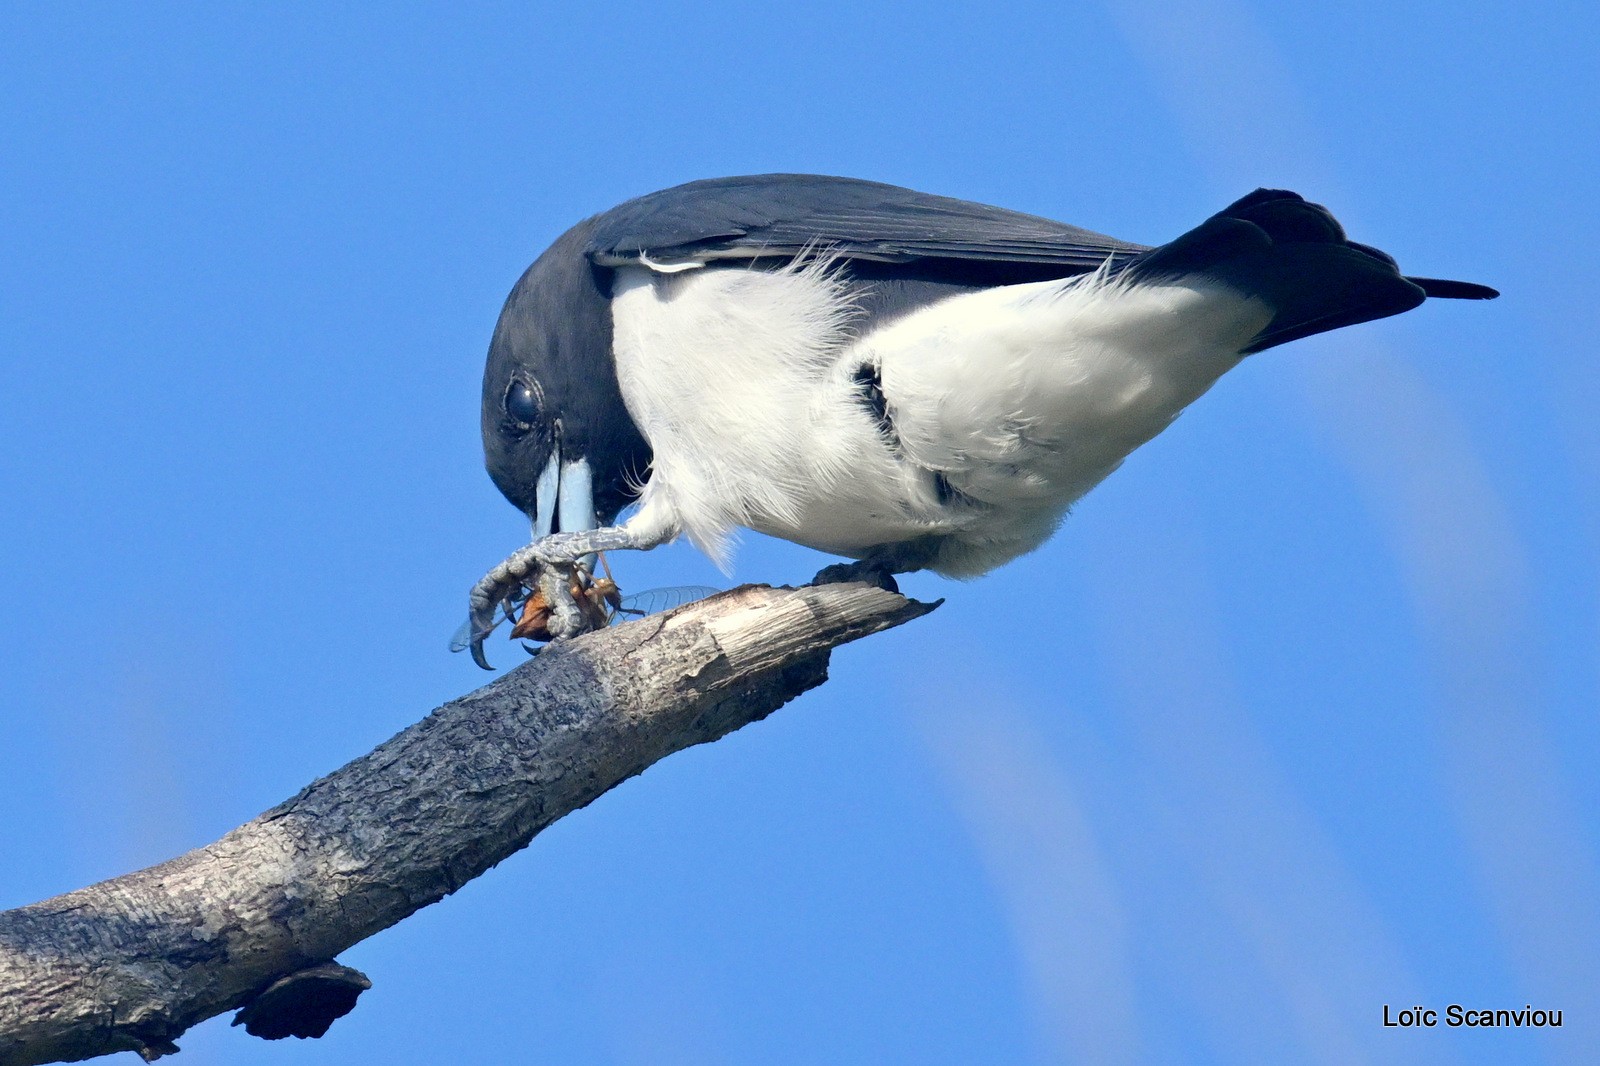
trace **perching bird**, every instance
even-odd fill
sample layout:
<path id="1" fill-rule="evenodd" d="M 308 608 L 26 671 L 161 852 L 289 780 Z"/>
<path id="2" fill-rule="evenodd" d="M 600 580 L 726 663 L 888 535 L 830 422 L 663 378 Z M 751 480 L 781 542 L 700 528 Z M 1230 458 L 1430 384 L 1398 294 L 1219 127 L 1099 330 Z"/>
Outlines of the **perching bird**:
<path id="1" fill-rule="evenodd" d="M 500 605 L 526 585 L 539 587 L 553 606 L 550 632 L 570 636 L 586 625 L 567 592 L 572 563 L 597 550 L 647 549 L 684 535 L 720 562 L 731 531 L 745 527 L 861 561 L 843 574 L 882 575 L 925 569 L 960 577 L 978 575 L 1037 547 L 1055 531 L 1068 508 L 1245 356 L 1306 336 L 1403 312 L 1431 297 L 1490 299 L 1498 293 L 1478 284 L 1403 276 L 1386 253 L 1348 240 L 1329 211 L 1289 191 L 1257 190 L 1170 243 L 1152 249 L 1035 216 L 857 179 L 785 174 L 703 180 L 634 199 L 573 227 L 540 256 L 512 290 L 493 335 L 484 380 L 482 426 L 487 468 L 497 487 L 531 519 L 533 540 L 484 577 L 470 595 L 474 659 Z M 640 507 L 623 526 L 609 524 L 635 498 Z"/>

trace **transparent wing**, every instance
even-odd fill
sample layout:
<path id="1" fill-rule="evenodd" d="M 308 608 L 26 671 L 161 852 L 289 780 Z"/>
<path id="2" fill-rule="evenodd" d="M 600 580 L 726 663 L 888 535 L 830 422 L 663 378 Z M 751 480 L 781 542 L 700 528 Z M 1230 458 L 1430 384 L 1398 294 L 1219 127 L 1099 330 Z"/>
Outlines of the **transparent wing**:
<path id="1" fill-rule="evenodd" d="M 448 647 L 450 652 L 457 653 L 467 650 L 470 644 L 473 633 L 471 620 L 469 619 L 461 624 L 454 632 L 449 641 Z M 491 631 L 495 627 L 491 625 Z M 494 625 L 498 625 L 498 620 Z"/>
<path id="2" fill-rule="evenodd" d="M 501 606 L 501 613 L 483 634 L 485 637 L 504 621 L 514 618 L 520 611 L 529 594 L 526 589 L 519 589 L 517 593 L 508 597 Z M 472 624 L 470 618 L 456 629 L 449 641 L 449 652 L 458 653 L 468 649 L 471 644 L 473 636 Z"/>
<path id="3" fill-rule="evenodd" d="M 612 625 L 632 617 L 638 617 L 671 609 L 724 591 L 710 586 L 686 585 L 649 589 L 623 598 L 620 609 L 613 616 Z"/>

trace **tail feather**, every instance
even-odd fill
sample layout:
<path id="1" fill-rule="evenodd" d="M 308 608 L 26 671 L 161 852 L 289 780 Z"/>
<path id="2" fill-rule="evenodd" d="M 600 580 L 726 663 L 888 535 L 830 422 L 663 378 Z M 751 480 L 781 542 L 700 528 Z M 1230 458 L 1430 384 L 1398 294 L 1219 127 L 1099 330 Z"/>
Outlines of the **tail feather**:
<path id="1" fill-rule="evenodd" d="M 1429 298 L 1441 298 L 1481 300 L 1493 299 L 1501 295 L 1497 290 L 1485 285 L 1462 281 L 1408 276 L 1407 280 L 1422 288 Z"/>
<path id="2" fill-rule="evenodd" d="M 1186 234 L 1133 260 L 1126 269 L 1133 277 L 1207 276 L 1267 302 L 1275 311 L 1272 321 L 1242 350 L 1247 354 L 1322 332 L 1402 313 L 1422 303 L 1427 298 L 1488 299 L 1499 295 L 1495 290 L 1475 283 L 1402 276 L 1394 259 L 1376 248 L 1348 240 L 1341 226 L 1327 209 L 1288 191 L 1257 189 Z"/>

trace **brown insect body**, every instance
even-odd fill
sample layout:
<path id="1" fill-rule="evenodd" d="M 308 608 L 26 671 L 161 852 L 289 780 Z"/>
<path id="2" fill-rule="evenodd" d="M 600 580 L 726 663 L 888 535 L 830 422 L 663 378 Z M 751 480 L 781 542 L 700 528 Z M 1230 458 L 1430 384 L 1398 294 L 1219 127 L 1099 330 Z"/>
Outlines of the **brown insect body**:
<path id="1" fill-rule="evenodd" d="M 622 598 L 614 581 L 608 576 L 589 579 L 586 583 L 575 569 L 568 589 L 583 617 L 586 630 L 591 631 L 609 626 L 614 613 L 621 609 Z M 552 609 L 542 591 L 535 588 L 525 602 L 516 624 L 509 635 L 513 638 L 547 642 L 553 639 L 548 627 Z"/>

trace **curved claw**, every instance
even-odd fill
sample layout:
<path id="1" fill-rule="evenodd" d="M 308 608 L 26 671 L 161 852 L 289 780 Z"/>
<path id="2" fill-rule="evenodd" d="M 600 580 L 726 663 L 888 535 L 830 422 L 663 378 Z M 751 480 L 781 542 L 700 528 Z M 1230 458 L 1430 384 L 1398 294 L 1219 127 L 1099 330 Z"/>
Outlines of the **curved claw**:
<path id="1" fill-rule="evenodd" d="M 496 579 L 492 571 L 475 585 L 469 594 L 469 608 L 468 625 L 470 636 L 468 646 L 474 663 L 484 670 L 493 670 L 483 651 L 483 642 L 495 626 L 495 612 L 510 592 Z"/>
<path id="2" fill-rule="evenodd" d="M 495 611 L 502 599 L 491 599 L 483 589 L 483 582 L 473 589 L 469 599 L 470 605 L 468 622 L 470 630 L 470 640 L 468 645 L 472 658 L 476 665 L 485 670 L 493 670 L 483 651 L 484 640 L 493 629 Z"/>
<path id="3" fill-rule="evenodd" d="M 483 641 L 494 626 L 494 616 L 497 609 L 503 602 L 519 593 L 527 576 L 536 568 L 547 561 L 538 549 L 540 545 L 536 542 L 518 549 L 479 580 L 469 595 L 469 620 L 472 631 L 470 648 L 474 662 L 484 670 L 493 670 L 482 650 Z"/>
<path id="4" fill-rule="evenodd" d="M 472 658 L 476 665 L 487 671 L 493 671 L 492 664 L 489 663 L 482 649 L 482 637 L 475 637 L 470 647 Z"/>

